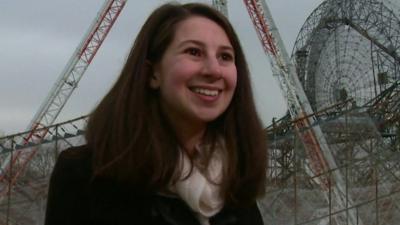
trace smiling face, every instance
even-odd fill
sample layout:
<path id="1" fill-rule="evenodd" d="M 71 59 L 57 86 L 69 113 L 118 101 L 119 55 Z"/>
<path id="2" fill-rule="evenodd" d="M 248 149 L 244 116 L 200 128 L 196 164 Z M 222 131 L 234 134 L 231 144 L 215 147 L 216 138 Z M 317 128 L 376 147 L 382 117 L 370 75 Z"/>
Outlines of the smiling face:
<path id="1" fill-rule="evenodd" d="M 235 55 L 233 48 L 224 30 L 217 24 L 211 20 L 200 16 L 193 16 L 180 22 L 176 26 L 176 31 L 173 40 L 167 48 L 161 60 L 154 68 L 154 76 L 150 82 L 150 86 L 154 89 L 159 89 L 162 109 L 170 121 L 175 126 L 198 126 L 198 128 L 205 128 L 207 123 L 216 119 L 226 110 L 232 99 L 236 87 L 237 77 L 237 72 L 234 59 Z"/>

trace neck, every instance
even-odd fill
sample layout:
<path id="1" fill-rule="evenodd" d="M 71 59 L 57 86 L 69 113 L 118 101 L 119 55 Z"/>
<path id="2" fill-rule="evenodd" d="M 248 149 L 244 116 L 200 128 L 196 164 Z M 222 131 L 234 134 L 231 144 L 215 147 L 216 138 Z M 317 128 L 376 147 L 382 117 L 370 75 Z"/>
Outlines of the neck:
<path id="1" fill-rule="evenodd" d="M 192 118 L 188 118 L 178 113 L 171 111 L 165 110 L 165 114 L 176 134 L 179 142 L 181 146 L 186 152 L 189 156 L 193 156 L 195 152 L 195 146 L 201 143 L 207 127 L 207 122 Z"/>
<path id="2" fill-rule="evenodd" d="M 182 146 L 188 155 L 191 156 L 195 153 L 196 149 L 196 146 L 201 143 L 202 140 L 206 129 L 203 127 L 196 128 L 192 127 L 186 127 L 175 127 L 177 136 Z"/>
<path id="3" fill-rule="evenodd" d="M 189 156 L 193 156 L 196 150 L 196 146 L 201 143 L 206 130 L 207 124 L 202 122 L 198 123 L 196 123 L 196 121 L 191 120 L 191 121 L 180 119 L 175 119 L 170 118 L 170 121 L 177 136 L 179 142 L 181 146 L 186 152 Z"/>

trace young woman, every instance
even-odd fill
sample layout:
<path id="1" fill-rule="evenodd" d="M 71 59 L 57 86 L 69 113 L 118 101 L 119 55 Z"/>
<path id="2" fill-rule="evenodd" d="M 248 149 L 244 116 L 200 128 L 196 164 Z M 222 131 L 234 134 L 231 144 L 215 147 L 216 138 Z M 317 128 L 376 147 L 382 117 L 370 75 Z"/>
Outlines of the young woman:
<path id="1" fill-rule="evenodd" d="M 246 61 L 238 39 L 232 27 L 226 18 L 211 7 L 201 4 L 165 4 L 154 11 L 146 21 L 137 37 L 118 80 L 91 115 L 87 128 L 86 145 L 69 149 L 61 153 L 54 169 L 50 182 L 45 225 L 79 224 L 133 224 L 176 225 L 207 224 L 258 225 L 263 223 L 255 200 L 262 195 L 265 189 L 267 152 L 262 126 L 254 104 Z"/>

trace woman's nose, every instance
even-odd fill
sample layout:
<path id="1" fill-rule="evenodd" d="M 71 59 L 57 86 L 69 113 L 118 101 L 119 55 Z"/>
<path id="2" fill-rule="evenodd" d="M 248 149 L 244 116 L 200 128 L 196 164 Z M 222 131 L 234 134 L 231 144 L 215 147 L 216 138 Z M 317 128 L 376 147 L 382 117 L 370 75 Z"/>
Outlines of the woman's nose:
<path id="1" fill-rule="evenodd" d="M 203 75 L 210 77 L 216 78 L 217 79 L 221 78 L 222 74 L 221 67 L 219 60 L 216 58 L 211 58 L 211 57 L 204 60 L 203 71 Z"/>

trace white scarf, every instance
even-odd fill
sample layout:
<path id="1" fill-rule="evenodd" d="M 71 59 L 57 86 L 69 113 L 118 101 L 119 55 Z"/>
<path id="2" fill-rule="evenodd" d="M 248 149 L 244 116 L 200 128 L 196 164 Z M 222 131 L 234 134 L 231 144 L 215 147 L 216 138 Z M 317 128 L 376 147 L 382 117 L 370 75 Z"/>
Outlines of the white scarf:
<path id="1" fill-rule="evenodd" d="M 198 168 L 194 165 L 189 177 L 187 177 L 191 169 L 191 162 L 186 153 L 183 151 L 180 163 L 180 168 L 182 168 L 180 178 L 187 178 L 178 180 L 174 185 L 170 187 L 171 191 L 179 195 L 180 198 L 185 201 L 196 214 L 199 221 L 202 225 L 209 225 L 209 218 L 219 212 L 222 208 L 224 203 L 223 199 L 220 195 L 220 190 L 219 186 L 214 184 L 218 184 L 222 178 L 222 163 L 221 152 L 217 151 L 214 152 L 208 167 L 208 176 L 214 183 L 212 183 L 202 174 Z"/>

